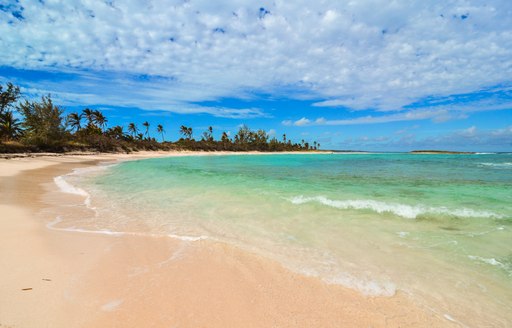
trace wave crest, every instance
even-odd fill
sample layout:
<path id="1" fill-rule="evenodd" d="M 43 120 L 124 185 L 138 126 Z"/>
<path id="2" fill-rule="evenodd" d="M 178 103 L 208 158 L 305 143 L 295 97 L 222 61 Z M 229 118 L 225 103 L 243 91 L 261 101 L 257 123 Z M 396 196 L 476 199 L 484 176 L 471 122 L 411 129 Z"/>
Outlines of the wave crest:
<path id="1" fill-rule="evenodd" d="M 500 168 L 511 168 L 512 170 L 512 162 L 496 163 L 482 162 L 484 163 L 479 163 L 478 165 L 482 167 Z"/>
<path id="2" fill-rule="evenodd" d="M 117 164 L 103 164 L 103 165 L 81 168 L 76 168 L 70 173 L 64 175 L 58 176 L 54 178 L 54 182 L 60 190 L 62 192 L 81 196 L 85 197 L 84 204 L 89 208 L 91 204 L 91 198 L 89 193 L 83 189 L 75 186 L 67 181 L 65 178 L 72 176 L 85 175 L 91 173 L 105 170 Z"/>
<path id="3" fill-rule="evenodd" d="M 323 196 L 307 197 L 301 195 L 291 199 L 292 203 L 297 205 L 314 202 L 340 209 L 370 210 L 379 213 L 392 213 L 401 217 L 411 219 L 415 219 L 420 215 L 429 213 L 447 215 L 467 218 L 471 217 L 476 218 L 503 218 L 502 215 L 489 211 L 479 211 L 467 208 L 455 209 L 450 209 L 446 207 L 431 207 L 420 205 L 415 206 L 396 203 L 389 203 L 373 200 L 332 200 Z"/>
<path id="4" fill-rule="evenodd" d="M 86 191 L 71 184 L 64 179 L 64 176 L 58 176 L 54 178 L 54 182 L 60 190 L 62 192 L 81 196 L 85 197 L 84 203 L 88 208 L 90 205 L 90 194 L 86 192 Z"/>

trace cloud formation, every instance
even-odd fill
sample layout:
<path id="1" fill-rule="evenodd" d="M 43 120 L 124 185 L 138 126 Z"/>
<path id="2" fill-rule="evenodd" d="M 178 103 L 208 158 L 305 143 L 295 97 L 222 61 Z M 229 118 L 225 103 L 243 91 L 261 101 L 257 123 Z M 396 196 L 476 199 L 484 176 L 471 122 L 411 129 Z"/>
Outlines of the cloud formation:
<path id="1" fill-rule="evenodd" d="M 289 120 L 281 121 L 284 126 L 311 126 L 315 125 L 319 126 L 354 125 L 384 123 L 409 121 L 428 120 L 437 123 L 445 122 L 451 120 L 467 118 L 470 113 L 486 111 L 508 110 L 512 109 L 512 88 L 498 88 L 477 93 L 457 95 L 446 97 L 434 98 L 424 102 L 420 105 L 410 105 L 404 108 L 390 113 L 389 111 L 378 113 L 374 115 L 361 116 L 356 118 L 342 119 L 326 119 L 322 117 L 314 119 L 303 117 L 295 121 Z"/>
<path id="2" fill-rule="evenodd" d="M 420 136 L 415 133 L 417 126 L 411 126 L 405 129 L 397 131 L 393 134 L 376 136 L 371 137 L 364 135 L 356 137 L 347 137 L 343 139 L 337 138 L 330 138 L 324 141 L 335 145 L 340 149 L 353 149 L 396 150 L 433 149 L 458 150 L 473 151 L 477 150 L 482 151 L 509 151 L 512 144 L 512 126 L 508 126 L 494 129 L 482 129 L 474 126 L 449 132 L 434 136 Z"/>
<path id="3" fill-rule="evenodd" d="M 510 81 L 512 70 L 512 3 L 508 0 L 479 1 L 475 0 L 427 1 L 389 1 L 383 0 L 332 1 L 280 0 L 254 3 L 238 0 L 125 1 L 47 0 L 9 0 L 0 5 L 0 65 L 22 69 L 47 70 L 77 74 L 75 90 L 62 90 L 59 96 L 68 101 L 107 99 L 120 105 L 159 109 L 208 112 L 206 108 L 190 104 L 228 97 L 247 97 L 259 93 L 317 100 L 316 106 L 362 110 L 389 111 L 406 110 L 411 115 L 399 113 L 381 117 L 361 117 L 360 122 L 442 117 L 442 111 L 417 111 L 407 106 L 427 97 L 443 97 L 474 92 Z M 213 109 L 214 115 L 264 116 L 258 109 L 241 109 L 237 115 L 226 108 Z M 116 87 L 135 91 L 121 96 Z M 34 83 L 30 87 L 48 89 L 48 84 Z M 106 86 L 110 93 L 98 91 L 94 86 Z M 334 124 L 352 124 L 352 120 L 342 120 Z M 296 125 L 311 124 L 305 120 L 296 121 Z M 112 74 L 123 78 L 110 79 Z"/>

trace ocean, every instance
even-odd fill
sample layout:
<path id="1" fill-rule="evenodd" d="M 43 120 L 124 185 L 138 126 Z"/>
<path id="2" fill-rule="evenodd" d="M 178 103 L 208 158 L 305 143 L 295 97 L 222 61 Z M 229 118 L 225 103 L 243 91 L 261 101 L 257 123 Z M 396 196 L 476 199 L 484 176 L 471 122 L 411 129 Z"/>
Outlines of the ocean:
<path id="1" fill-rule="evenodd" d="M 275 260 L 291 270 L 302 274 L 319 277 L 329 284 L 337 284 L 357 290 L 369 297 L 391 297 L 397 293 L 403 293 L 425 308 L 463 326 L 512 326 L 512 154 L 435 155 L 394 153 L 372 154 L 334 154 L 297 154 L 185 156 L 129 161 L 114 165 L 78 171 L 55 179 L 62 190 L 83 196 L 90 215 L 62 215 L 51 224 L 52 228 L 112 234 L 126 233 L 153 236 L 167 236 L 187 241 L 209 240 L 226 243 Z"/>

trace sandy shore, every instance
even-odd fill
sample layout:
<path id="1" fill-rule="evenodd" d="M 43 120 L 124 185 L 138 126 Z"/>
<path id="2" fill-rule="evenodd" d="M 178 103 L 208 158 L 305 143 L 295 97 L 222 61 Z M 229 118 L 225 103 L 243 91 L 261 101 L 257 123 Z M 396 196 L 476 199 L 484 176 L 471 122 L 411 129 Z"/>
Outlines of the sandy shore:
<path id="1" fill-rule="evenodd" d="M 75 168 L 95 165 L 100 161 L 113 161 L 158 156 L 184 155 L 189 153 L 139 153 L 127 155 L 45 156 L 29 158 L 0 159 L 0 327 L 347 327 L 436 327 L 453 326 L 451 322 L 421 308 L 400 293 L 392 297 L 366 297 L 355 291 L 290 272 L 275 262 L 240 250 L 230 246 L 209 241 L 181 241 L 169 238 L 155 238 L 140 236 L 113 236 L 51 230 L 46 225 L 52 219 L 44 214 L 46 209 L 57 203 L 62 204 L 73 203 L 77 196 L 60 193 L 52 181 L 55 176 L 66 174 Z"/>

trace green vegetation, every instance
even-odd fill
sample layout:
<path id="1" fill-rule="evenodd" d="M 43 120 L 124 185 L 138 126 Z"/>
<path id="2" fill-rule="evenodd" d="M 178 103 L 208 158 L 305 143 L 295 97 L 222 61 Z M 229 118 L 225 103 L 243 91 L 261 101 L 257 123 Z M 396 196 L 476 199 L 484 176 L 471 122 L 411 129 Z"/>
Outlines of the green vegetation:
<path id="1" fill-rule="evenodd" d="M 181 125 L 179 133 L 183 136 L 175 142 L 164 141 L 165 131 L 162 124 L 157 124 L 157 132 L 161 138 L 161 143 L 150 135 L 150 122 L 143 122 L 141 131 L 134 122 L 128 124 L 126 133 L 123 126 L 108 127 L 108 118 L 100 111 L 87 108 L 78 113 L 74 112 L 66 115 L 63 108 L 54 104 L 50 96 L 44 96 L 38 101 L 20 100 L 21 96 L 20 88 L 8 82 L 5 87 L 0 84 L 0 153 L 52 151 L 50 152 L 81 151 L 127 152 L 141 150 L 192 150 L 215 151 L 292 151 L 315 150 L 320 148 L 320 144 L 315 141 L 312 146 L 303 140 L 299 143 L 294 143 L 283 134 L 282 140 L 278 140 L 263 130 L 254 131 L 245 125 L 241 126 L 232 139 L 227 132 L 222 132 L 220 141 L 213 138 L 213 130 L 211 126 L 203 132 L 199 140 L 194 139 L 192 127 Z"/>

